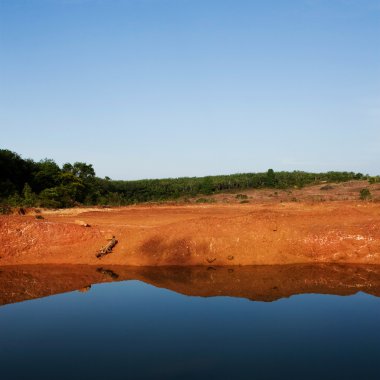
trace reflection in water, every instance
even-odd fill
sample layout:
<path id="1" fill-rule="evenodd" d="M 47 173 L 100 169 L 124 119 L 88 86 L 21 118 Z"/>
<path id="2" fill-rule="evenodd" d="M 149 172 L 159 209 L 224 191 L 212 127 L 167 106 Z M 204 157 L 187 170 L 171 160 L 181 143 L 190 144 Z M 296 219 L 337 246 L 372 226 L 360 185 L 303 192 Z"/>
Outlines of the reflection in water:
<path id="1" fill-rule="evenodd" d="M 0 268 L 0 305 L 18 302 L 75 290 L 89 291 L 92 284 L 129 280 L 139 280 L 157 287 L 164 288 L 186 295 L 207 297 L 218 296 L 239 297 L 257 301 L 272 301 L 298 294 L 311 293 L 342 295 L 351 295 L 360 291 L 380 297 L 380 266 L 368 265 L 309 264 L 304 265 L 225 267 L 126 267 L 122 266 L 102 267 L 85 266 L 81 265 L 59 266 L 46 265 L 42 266 L 13 266 Z"/>
<path id="2" fill-rule="evenodd" d="M 207 379 L 228 380 L 232 379 L 353 380 L 362 379 L 377 380 L 380 372 L 380 300 L 362 292 L 350 297 L 331 296 L 308 294 L 284 299 L 278 302 L 248 302 L 240 296 L 254 300 L 270 301 L 300 293 L 322 293 L 346 295 L 362 291 L 376 295 L 380 294 L 380 266 L 299 265 L 290 266 L 165 268 L 62 266 L 32 266 L 0 268 L 0 303 L 5 304 L 64 292 L 68 293 L 29 302 L 22 302 L 0 308 L 0 358 L 1 378 L 8 380 L 126 379 Z M 91 287 L 92 284 L 108 282 L 108 285 Z M 203 297 L 188 297 L 178 293 L 197 296 Z M 210 297 L 221 295 L 233 297 Z"/>

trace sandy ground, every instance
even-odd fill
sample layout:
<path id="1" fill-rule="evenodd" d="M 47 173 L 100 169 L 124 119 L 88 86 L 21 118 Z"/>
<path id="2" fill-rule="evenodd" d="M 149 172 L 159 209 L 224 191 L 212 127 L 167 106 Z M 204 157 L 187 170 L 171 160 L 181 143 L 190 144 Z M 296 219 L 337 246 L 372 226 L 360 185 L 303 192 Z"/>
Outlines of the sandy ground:
<path id="1" fill-rule="evenodd" d="M 342 295 L 351 295 L 360 291 L 380 297 L 380 266 L 372 265 L 330 264 L 296 264 L 298 265 L 223 267 L 140 267 L 106 266 L 102 267 L 81 265 L 46 265 L 8 266 L 0 269 L 0 305 L 24 301 L 70 291 L 78 290 L 82 292 L 90 291 L 93 284 L 127 280 L 138 280 L 158 287 L 168 289 L 186 295 L 207 297 L 218 296 L 240 297 L 258 301 L 272 301 L 297 294 L 312 293 Z"/>
<path id="2" fill-rule="evenodd" d="M 0 217 L 0 266 L 22 264 L 74 264 L 154 266 L 177 265 L 225 266 L 269 264 L 324 263 L 345 263 L 380 264 L 380 203 L 356 200 L 310 201 L 307 197 L 315 190 L 308 188 L 300 193 L 305 199 L 295 202 L 275 201 L 261 198 L 254 202 L 241 204 L 237 202 L 228 204 L 220 202 L 212 204 L 164 205 L 138 206 L 108 209 L 85 208 L 41 212 L 44 219 L 37 219 L 33 212 L 23 216 L 15 215 Z M 95 253 L 114 235 L 118 241 L 114 251 L 99 260 Z M 347 197 L 356 193 L 362 184 L 352 183 L 350 188 L 347 184 L 336 185 L 331 196 L 337 196 L 345 189 Z M 87 223 L 91 227 L 83 227 L 80 223 Z"/>

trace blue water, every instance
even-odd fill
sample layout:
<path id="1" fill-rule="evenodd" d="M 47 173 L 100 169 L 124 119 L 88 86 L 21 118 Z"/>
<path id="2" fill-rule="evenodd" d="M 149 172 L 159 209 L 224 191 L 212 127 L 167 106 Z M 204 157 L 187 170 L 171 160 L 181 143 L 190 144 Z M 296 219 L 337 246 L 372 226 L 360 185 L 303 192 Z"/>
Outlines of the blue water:
<path id="1" fill-rule="evenodd" d="M 380 379 L 380 299 L 363 293 L 346 297 L 326 295 L 299 295 L 269 303 L 248 301 L 244 299 L 224 297 L 205 298 L 184 296 L 168 290 L 156 288 L 138 281 L 127 281 L 93 286 L 88 293 L 73 292 L 0 307 L 0 375 L 3 380 L 24 379 L 261 379 Z"/>

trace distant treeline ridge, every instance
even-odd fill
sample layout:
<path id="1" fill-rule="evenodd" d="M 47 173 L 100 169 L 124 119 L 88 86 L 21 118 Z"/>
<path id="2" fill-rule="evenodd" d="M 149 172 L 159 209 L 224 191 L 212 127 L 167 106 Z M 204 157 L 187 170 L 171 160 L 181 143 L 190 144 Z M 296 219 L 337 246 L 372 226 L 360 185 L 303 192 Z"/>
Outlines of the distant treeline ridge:
<path id="1" fill-rule="evenodd" d="M 271 169 L 264 173 L 247 173 L 201 177 L 191 177 L 126 181 L 112 180 L 107 177 L 103 179 L 96 176 L 92 165 L 83 162 L 67 163 L 60 167 L 51 159 L 46 159 L 36 162 L 30 159 L 24 159 L 19 155 L 9 150 L 0 150 L 0 203 L 12 206 L 28 206 L 57 208 L 62 207 L 69 207 L 81 204 L 86 205 L 126 205 L 144 202 L 154 202 L 172 200 L 200 195 L 210 195 L 216 193 L 250 189 L 269 188 L 284 189 L 304 186 L 324 182 L 342 182 L 352 180 L 367 179 L 371 182 L 380 182 L 380 177 L 371 177 L 360 173 L 348 172 L 342 172 L 310 173 L 301 171 L 285 172 L 275 172 Z"/>

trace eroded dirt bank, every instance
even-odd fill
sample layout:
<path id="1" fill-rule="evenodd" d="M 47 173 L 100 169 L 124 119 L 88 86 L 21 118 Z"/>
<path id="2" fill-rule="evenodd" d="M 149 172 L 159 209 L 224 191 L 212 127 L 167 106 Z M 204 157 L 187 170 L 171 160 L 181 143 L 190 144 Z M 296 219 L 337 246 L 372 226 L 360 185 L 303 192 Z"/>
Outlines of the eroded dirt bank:
<path id="1" fill-rule="evenodd" d="M 76 265 L 44 265 L 12 266 L 0 267 L 0 305 L 24 301 L 70 291 L 77 290 L 84 292 L 91 291 L 91 285 L 101 283 L 128 280 L 139 280 L 157 287 L 164 288 L 186 295 L 207 297 L 218 296 L 228 296 L 245 298 L 257 301 L 272 301 L 297 294 L 312 293 L 342 295 L 351 295 L 360 291 L 380 297 L 380 266 L 372 265 L 330 264 L 296 264 L 298 265 L 266 266 L 218 267 L 137 267 L 111 266 L 103 267 Z"/>
<path id="2" fill-rule="evenodd" d="M 0 217 L 0 266 L 12 264 L 69 264 L 154 266 L 169 265 L 184 266 L 191 265 L 220 266 L 309 263 L 327 262 L 346 263 L 380 264 L 380 203 L 373 203 L 344 201 L 340 202 L 258 204 L 167 206 L 141 206 L 99 210 L 76 209 L 42 213 L 44 219 L 39 220 L 33 215 Z M 95 253 L 107 243 L 106 237 L 115 235 L 119 242 L 112 253 L 100 259 L 96 258 Z M 88 223 L 91 227 L 80 226 L 81 222 Z"/>

